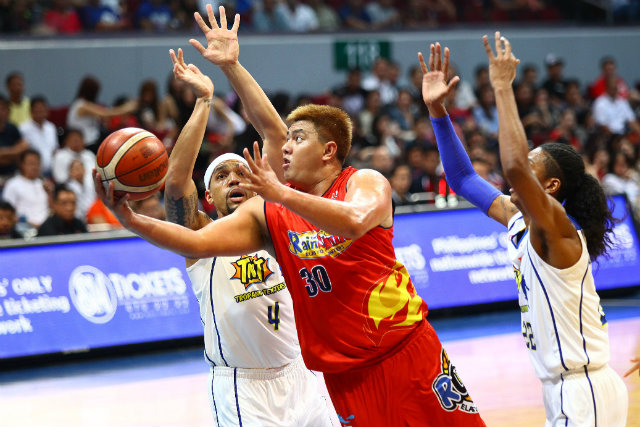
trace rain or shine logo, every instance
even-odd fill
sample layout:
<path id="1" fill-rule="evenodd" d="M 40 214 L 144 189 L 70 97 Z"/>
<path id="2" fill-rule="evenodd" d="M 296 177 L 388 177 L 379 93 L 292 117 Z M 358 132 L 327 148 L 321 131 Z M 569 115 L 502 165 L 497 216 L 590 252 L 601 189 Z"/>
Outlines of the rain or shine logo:
<path id="1" fill-rule="evenodd" d="M 231 264 L 235 267 L 235 272 L 231 279 L 238 279 L 245 287 L 246 290 L 251 284 L 265 282 L 266 280 L 273 272 L 269 269 L 267 260 L 265 258 L 254 255 L 249 256 L 247 255 L 241 255 L 243 256 Z"/>
<path id="2" fill-rule="evenodd" d="M 353 241 L 339 236 L 329 234 L 322 230 L 318 231 L 297 232 L 288 230 L 289 246 L 289 251 L 300 258 L 307 259 L 311 259 L 320 258 L 328 256 L 335 258 L 347 249 Z"/>

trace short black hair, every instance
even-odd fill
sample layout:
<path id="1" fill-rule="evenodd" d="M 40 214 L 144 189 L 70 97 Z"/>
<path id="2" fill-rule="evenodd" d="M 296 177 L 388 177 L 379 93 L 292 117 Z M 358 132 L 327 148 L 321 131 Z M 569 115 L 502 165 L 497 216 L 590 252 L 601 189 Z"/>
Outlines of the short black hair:
<path id="1" fill-rule="evenodd" d="M 600 65 L 602 69 L 606 64 L 611 63 L 616 64 L 616 62 L 613 56 L 607 55 L 603 57 L 602 57 L 600 61 Z"/>
<path id="2" fill-rule="evenodd" d="M 23 163 L 25 159 L 27 156 L 32 154 L 37 156 L 39 160 L 40 158 L 41 160 L 41 156 L 39 152 L 31 148 L 28 148 L 20 154 L 19 159 L 19 163 Z"/>
<path id="3" fill-rule="evenodd" d="M 33 96 L 30 101 L 30 103 L 32 109 L 35 104 L 40 103 L 44 104 L 45 106 L 48 105 L 47 99 L 42 95 L 35 95 L 37 96 Z"/>
<path id="4" fill-rule="evenodd" d="M 65 140 L 71 135 L 75 133 L 79 134 L 79 135 L 83 136 L 82 132 L 80 129 L 71 127 L 66 127 L 68 128 L 65 128 L 62 135 L 61 136 L 63 140 Z"/>
<path id="5" fill-rule="evenodd" d="M 489 72 L 488 65 L 486 64 L 480 64 L 476 66 L 474 70 L 474 76 L 478 77 L 477 76 L 484 72 Z"/>
<path id="6" fill-rule="evenodd" d="M 9 73 L 6 78 L 5 80 L 5 84 L 8 86 L 11 80 L 17 77 L 23 79 L 23 74 L 17 71 L 12 71 L 14 72 Z"/>
<path id="7" fill-rule="evenodd" d="M 75 196 L 75 194 L 67 185 L 63 184 L 56 184 L 54 188 L 53 195 L 53 199 L 55 202 L 58 198 L 58 197 L 61 192 L 70 192 L 74 194 Z"/>
<path id="8" fill-rule="evenodd" d="M 9 211 L 15 214 L 16 212 L 16 210 L 12 204 L 4 200 L 0 200 L 0 210 L 3 211 Z"/>

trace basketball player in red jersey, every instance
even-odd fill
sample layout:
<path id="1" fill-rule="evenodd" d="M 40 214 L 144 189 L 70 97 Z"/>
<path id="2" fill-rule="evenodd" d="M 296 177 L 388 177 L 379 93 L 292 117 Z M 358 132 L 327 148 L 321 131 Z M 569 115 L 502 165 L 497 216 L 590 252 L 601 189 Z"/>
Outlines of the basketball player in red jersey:
<path id="1" fill-rule="evenodd" d="M 112 184 L 105 190 L 96 179 L 96 189 L 101 198 L 127 228 L 154 244 L 190 258 L 243 254 L 265 248 L 274 250 L 291 292 L 303 359 L 308 368 L 323 372 L 328 390 L 343 426 L 483 426 L 483 421 L 432 327 L 426 320 L 427 306 L 415 291 L 405 267 L 397 261 L 392 244 L 393 216 L 390 185 L 382 175 L 372 170 L 343 169 L 343 163 L 350 149 L 352 126 L 348 114 L 334 107 L 309 105 L 297 109 L 289 115 L 287 137 L 282 149 L 285 184 L 280 181 L 254 143 L 254 159 L 245 150 L 245 157 L 249 163 L 248 180 L 239 185 L 260 195 L 245 202 L 233 213 L 196 231 L 133 213 L 126 203 L 127 198 L 115 198 Z M 220 8 L 221 29 L 217 24 L 212 9 L 207 6 L 210 29 L 197 13 L 195 17 L 207 38 L 208 48 L 191 42 L 207 59 L 216 57 L 215 62 L 229 76 L 241 70 L 237 58 L 237 15 L 232 30 L 228 30 L 224 9 Z"/>

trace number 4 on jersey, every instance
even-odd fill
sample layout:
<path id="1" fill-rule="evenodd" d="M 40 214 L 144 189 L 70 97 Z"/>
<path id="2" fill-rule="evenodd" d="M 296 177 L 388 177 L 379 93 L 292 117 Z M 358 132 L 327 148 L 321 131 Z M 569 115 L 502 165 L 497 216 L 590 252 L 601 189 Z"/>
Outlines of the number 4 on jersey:
<path id="1" fill-rule="evenodd" d="M 274 330 L 278 331 L 280 321 L 279 314 L 279 302 L 275 302 L 274 306 L 270 305 L 268 307 L 268 323 L 274 325 Z"/>

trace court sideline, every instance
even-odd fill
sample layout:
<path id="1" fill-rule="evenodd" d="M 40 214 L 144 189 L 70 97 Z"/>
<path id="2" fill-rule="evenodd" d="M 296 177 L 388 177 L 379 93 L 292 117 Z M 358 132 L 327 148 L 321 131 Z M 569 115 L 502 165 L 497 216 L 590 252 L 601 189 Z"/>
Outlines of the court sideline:
<path id="1" fill-rule="evenodd" d="M 122 357 L 74 362 L 9 371 L 0 373 L 0 427 L 57 426 L 73 427 L 88 426 L 211 426 L 213 422 L 206 392 L 208 371 L 199 346 Z M 540 383 L 534 375 L 523 344 L 519 324 L 519 314 L 515 311 L 499 311 L 480 315 L 436 318 L 432 322 L 459 373 L 488 426 L 543 426 L 544 422 Z M 611 350 L 611 367 L 621 374 L 629 367 L 629 358 L 640 353 L 640 298 L 620 300 L 602 300 L 609 323 Z M 640 427 L 640 376 L 636 373 L 625 381 L 631 397 L 627 427 Z"/>

